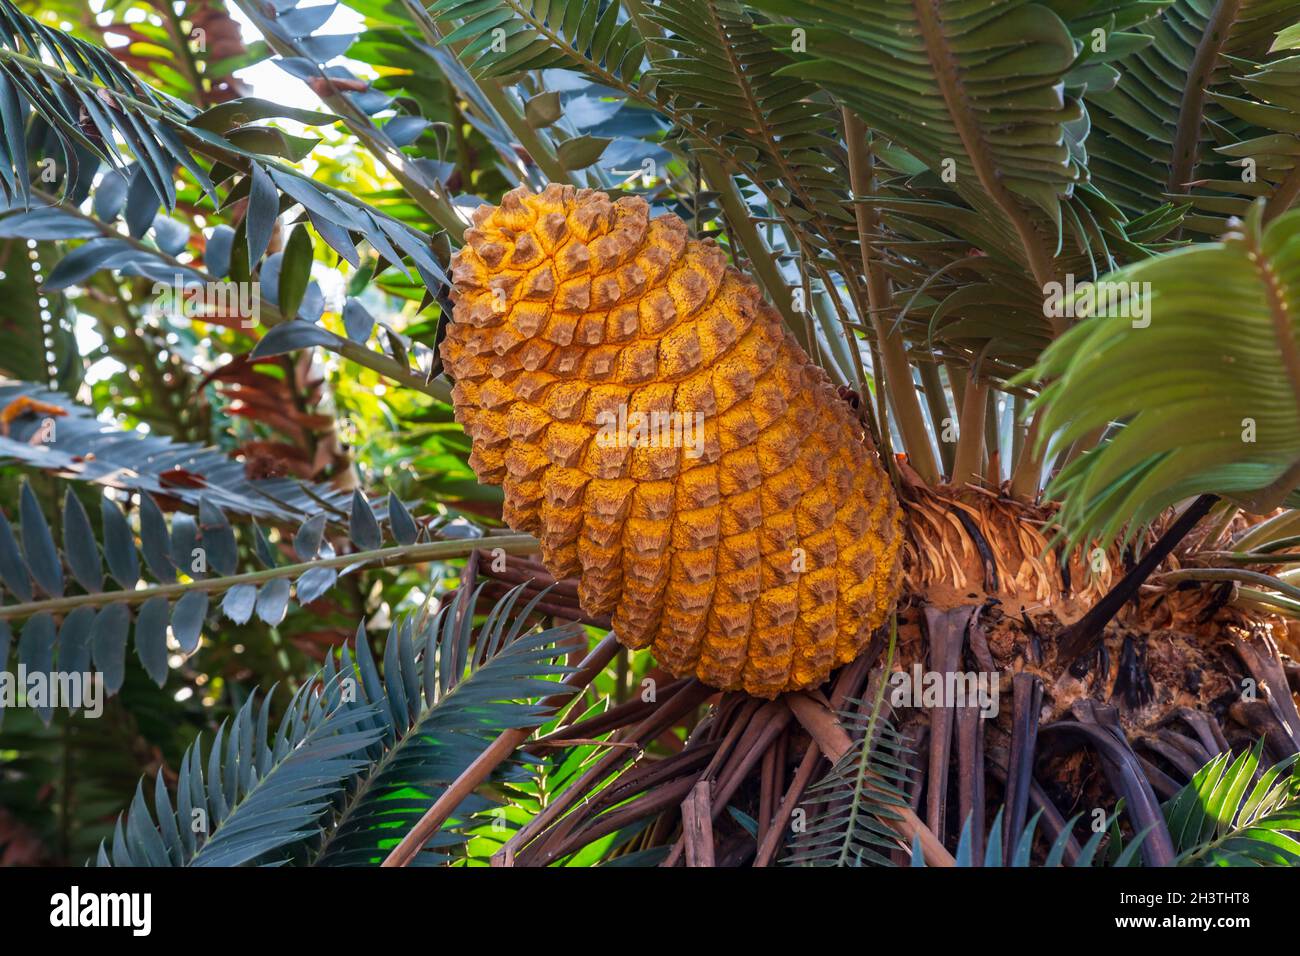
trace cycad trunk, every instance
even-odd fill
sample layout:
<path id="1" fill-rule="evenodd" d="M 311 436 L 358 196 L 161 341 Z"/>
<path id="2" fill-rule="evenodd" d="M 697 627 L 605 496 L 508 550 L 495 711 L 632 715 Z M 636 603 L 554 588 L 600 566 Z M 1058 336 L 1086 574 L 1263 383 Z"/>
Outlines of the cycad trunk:
<path id="1" fill-rule="evenodd" d="M 981 608 L 972 627 L 1000 672 L 1029 672 L 1043 679 L 1049 691 L 1046 701 L 1051 717 L 1061 717 L 1080 698 L 1116 703 L 1124 726 L 1135 731 L 1163 724 L 1183 706 L 1215 711 L 1221 720 L 1240 693 L 1244 667 L 1233 650 L 1240 641 L 1258 638 L 1289 648 L 1290 636 L 1283 619 L 1231 605 L 1232 584 L 1147 582 L 1115 618 L 1095 650 L 1072 662 L 1061 662 L 1056 635 L 1091 609 L 1121 578 L 1132 557 L 1114 548 L 1073 554 L 1066 564 L 1050 546 L 1054 509 L 969 486 L 963 490 L 910 487 L 904 497 L 909 544 L 904 588 L 909 604 L 944 609 L 966 606 Z M 904 663 L 912 643 L 903 639 Z M 1142 543 L 1148 548 L 1156 536 L 1151 532 Z M 1178 567 L 1177 554 L 1166 563 Z"/>
<path id="2" fill-rule="evenodd" d="M 968 486 L 960 491 L 911 486 L 903 491 L 909 546 L 899 633 L 899 666 L 941 669 L 945 653 L 960 671 L 996 672 L 1003 697 L 995 720 L 979 722 L 980 746 L 1009 798 L 1014 789 L 1005 772 L 1019 744 L 1027 774 L 1058 807 L 1109 806 L 1120 789 L 1121 767 L 1102 760 L 1103 775 L 1091 772 L 1075 727 L 1102 727 L 1124 748 L 1142 784 L 1163 800 L 1218 752 L 1247 748 L 1264 736 L 1269 755 L 1278 761 L 1300 749 L 1300 720 L 1292 696 L 1294 675 L 1281 656 L 1294 650 L 1286 619 L 1233 604 L 1234 584 L 1151 578 L 1113 619 L 1093 649 L 1074 660 L 1065 659 L 1057 636 L 1082 616 L 1123 577 L 1132 557 L 1115 549 L 1075 555 L 1065 564 L 1048 547 L 1055 509 Z M 911 730 L 926 751 L 935 744 L 936 712 L 911 712 Z M 1023 679 L 1042 687 L 1028 714 L 1026 699 L 1005 700 Z M 1148 548 L 1163 528 L 1154 528 L 1140 544 Z M 1175 570 L 1182 559 L 1177 551 L 1164 564 Z M 970 745 L 955 741 L 959 764 Z M 940 734 L 945 757 L 955 742 Z"/>

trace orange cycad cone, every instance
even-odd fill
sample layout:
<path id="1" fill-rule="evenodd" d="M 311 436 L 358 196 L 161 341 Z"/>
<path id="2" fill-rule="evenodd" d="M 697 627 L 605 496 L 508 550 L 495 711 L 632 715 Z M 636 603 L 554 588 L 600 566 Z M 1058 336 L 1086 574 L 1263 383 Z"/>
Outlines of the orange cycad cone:
<path id="1" fill-rule="evenodd" d="M 507 523 L 540 539 L 543 561 L 556 577 L 579 576 L 580 604 L 590 614 L 611 614 L 615 633 L 630 648 L 652 647 L 659 662 L 675 675 L 693 674 L 710 686 L 767 697 L 821 683 L 833 667 L 853 659 L 887 616 L 900 588 L 903 535 L 894 491 L 851 409 L 782 327 L 779 316 L 713 242 L 688 239 L 685 223 L 671 214 L 650 221 L 645 201 L 553 185 L 537 196 L 520 188 L 506 195 L 500 207 L 480 206 L 453 267 L 455 313 L 441 348 L 459 419 L 474 441 L 470 462 L 481 481 L 503 485 Z"/>

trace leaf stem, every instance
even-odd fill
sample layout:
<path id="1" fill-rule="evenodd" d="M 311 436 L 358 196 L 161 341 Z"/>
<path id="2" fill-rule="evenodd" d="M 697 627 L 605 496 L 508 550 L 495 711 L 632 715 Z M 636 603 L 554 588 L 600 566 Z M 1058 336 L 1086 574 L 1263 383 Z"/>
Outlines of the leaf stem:
<path id="1" fill-rule="evenodd" d="M 815 341 L 810 340 L 806 322 L 794 311 L 791 292 L 776 263 L 775 257 L 760 235 L 751 214 L 732 177 L 715 156 L 702 154 L 698 157 L 705 179 L 718 193 L 719 202 L 731 231 L 736 236 L 761 284 L 785 320 L 787 327 L 810 356 L 817 356 L 817 347 Z"/>
<path id="2" fill-rule="evenodd" d="M 953 486 L 960 487 L 968 482 L 978 484 L 982 481 L 981 454 L 984 448 L 985 426 L 989 388 L 988 383 L 979 379 L 972 373 L 968 380 L 962 399 L 957 446 L 950 482 Z"/>
<path id="3" fill-rule="evenodd" d="M 1043 289 L 1053 280 L 1055 264 L 1027 211 L 1004 184 L 991 156 L 980 127 L 980 122 L 962 87 L 960 69 L 941 20 L 941 0 L 912 0 L 924 45 L 940 90 L 959 137 L 983 189 L 1003 212 L 1017 233 L 1036 283 Z M 1054 334 L 1058 335 L 1064 330 L 1060 319 L 1053 319 Z"/>
<path id="4" fill-rule="evenodd" d="M 848 149 L 851 187 L 853 194 L 862 266 L 866 281 L 870 317 L 886 380 L 885 384 L 902 436 L 909 463 L 928 484 L 938 484 L 940 475 L 913 379 L 910 361 L 900 332 L 893 328 L 886 313 L 892 308 L 892 296 L 887 277 L 876 257 L 874 242 L 879 225 L 873 221 L 874 211 L 862 199 L 874 194 L 875 178 L 873 160 L 867 142 L 867 131 L 864 122 L 851 110 L 843 107 L 844 139 Z"/>
<path id="5" fill-rule="evenodd" d="M 539 543 L 531 535 L 502 535 L 483 538 L 446 540 L 400 545 L 297 563 L 280 567 L 222 577 L 196 579 L 186 583 L 152 586 L 130 590 L 97 592 L 5 606 L 0 605 L 0 620 L 27 618 L 39 613 L 62 613 L 84 606 L 98 607 L 118 603 L 131 605 L 140 604 L 154 597 L 173 598 L 194 591 L 210 592 L 227 590 L 241 584 L 259 584 L 276 579 L 296 576 L 314 568 L 338 568 L 361 564 L 373 564 L 378 566 L 405 565 L 462 557 L 489 544 L 510 554 L 531 554 L 539 552 Z"/>
<path id="6" fill-rule="evenodd" d="M 1204 119 L 1204 107 L 1212 75 L 1231 33 L 1241 0 L 1217 0 L 1199 41 L 1183 87 L 1173 145 L 1173 155 L 1166 187 L 1167 191 L 1174 194 L 1182 194 L 1188 191 L 1197 163 L 1200 134 Z"/>

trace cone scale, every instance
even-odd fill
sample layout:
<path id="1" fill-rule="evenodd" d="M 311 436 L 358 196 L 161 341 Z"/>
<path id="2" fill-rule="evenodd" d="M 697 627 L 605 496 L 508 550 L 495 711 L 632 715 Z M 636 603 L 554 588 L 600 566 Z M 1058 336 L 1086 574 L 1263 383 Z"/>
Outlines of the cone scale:
<path id="1" fill-rule="evenodd" d="M 694 675 L 709 686 L 767 697 L 820 684 L 834 667 L 854 659 L 890 612 L 900 590 L 903 538 L 898 500 L 856 417 L 823 373 L 785 331 L 779 315 L 712 241 L 694 241 L 676 215 L 650 219 L 645 200 L 555 185 L 536 195 L 520 188 L 504 196 L 501 207 L 480 206 L 453 265 L 453 315 L 440 351 L 451 378 L 456 415 L 474 442 L 470 462 L 480 481 L 503 486 L 505 522 L 540 539 L 542 561 L 556 577 L 578 577 L 580 603 L 587 614 L 610 614 L 617 637 L 629 648 L 651 648 L 659 663 L 675 675 Z"/>

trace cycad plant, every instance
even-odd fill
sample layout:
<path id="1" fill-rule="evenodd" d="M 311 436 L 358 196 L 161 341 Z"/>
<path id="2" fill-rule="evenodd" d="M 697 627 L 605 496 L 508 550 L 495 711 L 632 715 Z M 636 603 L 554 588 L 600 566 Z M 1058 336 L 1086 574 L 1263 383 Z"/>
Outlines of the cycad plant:
<path id="1" fill-rule="evenodd" d="M 127 864 L 496 865 L 1291 864 L 1300 850 L 1291 764 L 1300 747 L 1292 621 L 1300 617 L 1300 335 L 1300 54 L 1300 19 L 1289 0 L 971 0 L 90 0 L 0 0 L 0 490 L 0 671 L 84 675 L 104 699 L 71 705 L 27 686 L 0 701 L 0 861 Z"/>

